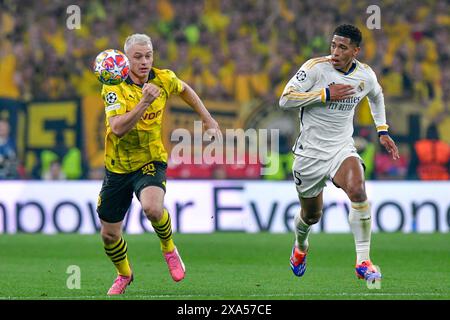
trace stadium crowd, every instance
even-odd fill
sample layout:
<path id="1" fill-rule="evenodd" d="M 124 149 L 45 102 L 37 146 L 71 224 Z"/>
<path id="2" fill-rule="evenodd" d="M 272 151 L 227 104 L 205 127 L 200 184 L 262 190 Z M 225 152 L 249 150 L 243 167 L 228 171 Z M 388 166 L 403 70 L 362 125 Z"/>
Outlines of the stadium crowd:
<path id="1" fill-rule="evenodd" d="M 336 25 L 343 22 L 355 24 L 363 31 L 362 50 L 358 58 L 373 68 L 383 88 L 388 107 L 394 103 L 404 101 L 421 106 L 420 114 L 427 127 L 436 127 L 435 137 L 447 146 L 447 164 L 442 164 L 448 168 L 450 133 L 450 3 L 445 0 L 405 1 L 370 1 L 381 7 L 381 29 L 369 30 L 366 26 L 368 4 L 363 1 L 275 0 L 262 1 L 254 0 L 166 0 L 106 1 L 96 0 L 80 2 L 81 16 L 81 29 L 69 30 L 66 25 L 66 8 L 74 1 L 6 1 L 1 4 L 0 27 L 0 97 L 24 100 L 69 99 L 99 94 L 99 84 L 92 75 L 91 64 L 97 53 L 107 48 L 121 48 L 126 36 L 137 31 L 151 35 L 155 51 L 155 65 L 174 70 L 180 78 L 190 84 L 203 99 L 230 101 L 252 108 L 259 101 L 266 101 L 276 106 L 282 90 L 287 81 L 307 59 L 329 53 L 329 37 Z M 373 171 L 367 177 L 382 179 L 418 178 L 416 169 L 420 161 L 418 154 L 404 154 L 403 160 L 392 164 L 377 146 L 375 151 L 370 151 L 366 161 L 372 162 Z M 374 129 L 368 108 L 359 111 L 356 125 L 364 132 Z M 363 133 L 358 141 L 362 153 L 368 146 L 377 145 L 375 136 Z M 231 175 L 217 171 L 210 176 L 226 177 Z M 280 178 L 289 178 L 290 168 Z M 394 135 L 396 123 L 390 123 Z"/>

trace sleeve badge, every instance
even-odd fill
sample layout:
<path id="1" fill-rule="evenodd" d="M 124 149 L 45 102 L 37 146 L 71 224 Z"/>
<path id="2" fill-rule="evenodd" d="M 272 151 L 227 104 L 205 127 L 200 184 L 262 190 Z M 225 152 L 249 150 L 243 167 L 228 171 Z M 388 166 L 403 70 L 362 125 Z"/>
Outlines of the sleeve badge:
<path id="1" fill-rule="evenodd" d="M 116 102 L 118 98 L 116 93 L 114 92 L 108 92 L 105 96 L 105 100 L 108 104 L 112 104 Z"/>
<path id="2" fill-rule="evenodd" d="M 296 79 L 300 82 L 301 82 L 305 81 L 307 76 L 306 77 L 306 72 L 303 70 L 299 70 L 296 74 Z"/>

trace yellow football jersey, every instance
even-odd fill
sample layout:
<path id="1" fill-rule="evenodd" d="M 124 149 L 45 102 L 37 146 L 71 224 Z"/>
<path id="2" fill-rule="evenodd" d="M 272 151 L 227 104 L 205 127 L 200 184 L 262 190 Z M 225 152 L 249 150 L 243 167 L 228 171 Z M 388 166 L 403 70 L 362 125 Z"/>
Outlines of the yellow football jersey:
<path id="1" fill-rule="evenodd" d="M 104 101 L 106 117 L 105 156 L 105 165 L 108 170 L 117 173 L 129 173 L 137 170 L 146 164 L 152 161 L 160 161 L 167 162 L 168 154 L 164 147 L 162 140 L 162 132 L 161 127 L 163 114 L 167 101 L 171 94 L 179 94 L 183 89 L 182 82 L 177 77 L 173 71 L 167 69 L 159 70 L 161 69 L 151 68 L 148 82 L 160 87 L 161 91 L 160 96 L 154 101 L 134 127 L 126 134 L 120 138 L 115 135 L 110 128 L 108 118 L 112 116 L 124 114 L 131 111 L 139 102 L 142 96 L 142 87 L 134 83 L 129 77 L 119 85 L 103 85 L 101 93 Z"/>

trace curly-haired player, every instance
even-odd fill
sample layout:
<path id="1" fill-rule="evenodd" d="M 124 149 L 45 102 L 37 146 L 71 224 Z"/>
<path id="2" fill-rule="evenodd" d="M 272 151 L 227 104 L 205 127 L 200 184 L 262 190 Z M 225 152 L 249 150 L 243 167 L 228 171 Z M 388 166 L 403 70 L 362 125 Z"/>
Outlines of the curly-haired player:
<path id="1" fill-rule="evenodd" d="M 301 132 L 293 148 L 295 156 L 293 167 L 294 179 L 302 208 L 295 218 L 295 241 L 290 259 L 291 268 L 295 275 L 301 277 L 306 269 L 306 259 L 309 247 L 308 240 L 311 226 L 319 221 L 322 215 L 323 200 L 322 195 L 327 179 L 331 179 L 336 186 L 343 189 L 351 201 L 351 207 L 349 215 L 349 223 L 354 236 L 356 249 L 356 276 L 369 281 L 381 280 L 381 273 L 372 263 L 369 256 L 371 235 L 371 213 L 365 187 L 363 163 L 354 146 L 353 136 L 353 120 L 356 106 L 367 97 L 369 101 L 372 114 L 378 133 L 380 142 L 395 159 L 399 158 L 398 148 L 388 134 L 383 93 L 375 74 L 369 66 L 356 60 L 362 38 L 360 30 L 351 25 L 341 25 L 335 29 L 331 43 L 331 55 L 308 60 L 288 83 L 279 101 L 280 107 L 284 109 L 299 108 L 300 114 Z"/>

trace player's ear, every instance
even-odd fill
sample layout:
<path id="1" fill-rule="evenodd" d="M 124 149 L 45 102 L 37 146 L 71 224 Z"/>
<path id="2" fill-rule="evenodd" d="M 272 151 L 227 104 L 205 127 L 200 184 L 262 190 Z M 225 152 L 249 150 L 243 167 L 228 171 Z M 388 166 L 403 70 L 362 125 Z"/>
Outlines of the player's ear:
<path id="1" fill-rule="evenodd" d="M 360 47 L 358 46 L 359 47 L 355 47 L 353 51 L 353 57 L 356 58 L 356 57 L 359 53 L 360 51 Z"/>

